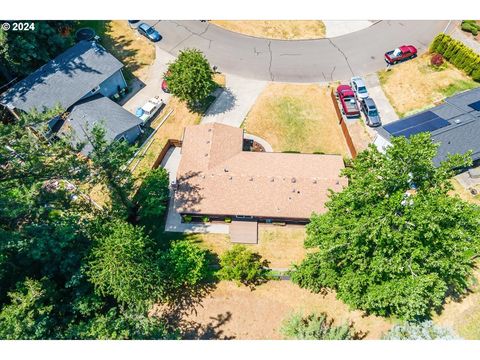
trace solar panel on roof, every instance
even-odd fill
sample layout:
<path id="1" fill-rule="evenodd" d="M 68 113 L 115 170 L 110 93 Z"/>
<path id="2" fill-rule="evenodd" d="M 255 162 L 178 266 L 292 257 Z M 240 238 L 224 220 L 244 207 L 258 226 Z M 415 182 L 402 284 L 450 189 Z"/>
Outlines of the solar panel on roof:
<path id="1" fill-rule="evenodd" d="M 468 105 L 468 106 L 477 111 L 480 111 L 480 100 L 478 101 L 477 101 Z"/>
<path id="2" fill-rule="evenodd" d="M 430 111 L 426 111 L 421 113 L 417 115 L 412 116 L 403 120 L 397 121 L 393 123 L 384 126 L 384 129 L 388 131 L 390 134 L 394 135 L 398 132 L 404 131 L 406 129 L 432 120 L 438 117 L 436 114 Z"/>
<path id="3" fill-rule="evenodd" d="M 430 132 L 444 127 L 450 125 L 449 122 L 430 111 L 428 111 L 411 117 L 388 125 L 384 127 L 391 135 L 396 136 L 403 136 L 408 137 L 414 134 L 425 132 Z"/>

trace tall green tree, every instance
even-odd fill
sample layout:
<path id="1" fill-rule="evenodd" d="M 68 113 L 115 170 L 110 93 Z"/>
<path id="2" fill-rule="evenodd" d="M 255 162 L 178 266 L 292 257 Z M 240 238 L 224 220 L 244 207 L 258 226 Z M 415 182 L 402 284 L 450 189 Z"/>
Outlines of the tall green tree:
<path id="1" fill-rule="evenodd" d="M 0 62 L 4 68 L 3 74 L 8 79 L 16 76 L 23 77 L 34 71 L 62 52 L 73 44 L 73 35 L 71 32 L 73 28 L 73 21 L 56 21 L 34 21 L 34 30 L 24 31 L 5 31 L 0 28 Z"/>
<path id="2" fill-rule="evenodd" d="M 122 220 L 115 220 L 101 225 L 102 229 L 95 229 L 95 241 L 91 253 L 91 259 L 87 266 L 87 273 L 97 292 L 103 296 L 112 296 L 120 303 L 144 307 L 152 300 L 159 300 L 155 294 L 159 294 L 162 284 L 160 271 L 158 263 L 155 259 L 153 249 L 154 244 L 150 238 L 143 233 L 143 228 L 134 226 Z"/>
<path id="3" fill-rule="evenodd" d="M 159 167 L 159 168 L 151 170 L 144 177 L 135 197 L 135 201 L 138 209 L 138 215 L 141 221 L 148 222 L 158 223 L 160 219 L 165 213 L 167 209 L 169 197 L 169 175 L 166 169 Z"/>
<path id="4" fill-rule="evenodd" d="M 345 169 L 344 174 L 349 179 L 349 186 L 339 193 L 332 193 L 330 200 L 327 204 L 328 212 L 321 215 L 313 215 L 307 229 L 306 247 L 318 249 L 293 270 L 292 279 L 301 286 L 317 292 L 327 289 L 336 289 L 337 296 L 353 308 L 384 316 L 393 315 L 406 320 L 428 318 L 433 310 L 441 306 L 448 292 L 460 294 L 466 291 L 472 276 L 475 258 L 480 252 L 480 212 L 479 208 L 447 194 L 452 188 L 450 181 L 454 169 L 471 164 L 470 154 L 452 156 L 437 167 L 434 163 L 438 145 L 432 142 L 428 134 L 424 133 L 407 138 L 401 137 L 392 139 L 392 146 L 388 147 L 385 154 L 380 153 L 373 145 L 354 160 L 351 168 Z"/>
<path id="5" fill-rule="evenodd" d="M 213 80 L 213 71 L 208 61 L 200 51 L 195 49 L 187 49 L 180 52 L 177 58 L 174 62 L 169 64 L 168 70 L 166 74 L 166 80 L 168 84 L 169 91 L 183 101 L 187 102 L 189 107 L 193 108 L 209 96 L 216 86 Z"/>
<path id="6" fill-rule="evenodd" d="M 53 307 L 49 302 L 48 295 L 41 282 L 30 279 L 26 279 L 23 283 L 19 284 L 18 288 L 8 294 L 11 303 L 3 307 L 0 312 L 0 339 L 12 340 L 19 339 L 29 340 L 44 339 L 50 337 L 52 320 L 51 315 Z"/>

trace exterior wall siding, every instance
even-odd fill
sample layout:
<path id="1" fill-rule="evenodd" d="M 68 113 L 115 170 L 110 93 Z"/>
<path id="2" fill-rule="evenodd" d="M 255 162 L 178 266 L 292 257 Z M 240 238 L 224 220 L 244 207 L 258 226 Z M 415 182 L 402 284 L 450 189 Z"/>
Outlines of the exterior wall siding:
<path id="1" fill-rule="evenodd" d="M 119 85 L 121 90 L 127 87 L 127 85 L 121 70 L 120 70 L 114 74 L 99 85 L 99 90 L 93 93 L 91 91 L 81 98 L 84 99 L 99 93 L 106 97 L 109 97 L 113 95 L 118 92 Z"/>
<path id="2" fill-rule="evenodd" d="M 140 126 L 137 125 L 133 127 L 125 132 L 122 133 L 117 136 L 116 139 L 119 139 L 123 137 L 130 143 L 132 143 L 137 139 L 141 132 L 141 130 Z"/>

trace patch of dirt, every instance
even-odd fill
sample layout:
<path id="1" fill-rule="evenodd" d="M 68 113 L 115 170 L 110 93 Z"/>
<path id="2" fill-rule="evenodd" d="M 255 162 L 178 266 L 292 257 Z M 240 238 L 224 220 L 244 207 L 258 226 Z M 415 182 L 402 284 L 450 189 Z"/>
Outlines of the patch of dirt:
<path id="1" fill-rule="evenodd" d="M 355 147 L 358 153 L 366 149 L 370 143 L 374 140 L 367 130 L 363 119 L 358 120 L 353 122 L 350 121 L 346 122 L 349 132 Z"/>
<path id="2" fill-rule="evenodd" d="M 292 313 L 299 311 L 306 313 L 314 311 L 325 312 L 334 319 L 336 324 L 352 321 L 356 330 L 367 334 L 365 339 L 378 339 L 391 328 L 392 322 L 379 317 L 367 316 L 359 311 L 349 311 L 347 306 L 341 301 L 336 299 L 334 293 L 330 293 L 325 296 L 311 293 L 288 281 L 271 281 L 258 287 L 253 291 L 244 286 L 238 287 L 235 283 L 223 281 L 218 284 L 217 288 L 207 295 L 197 307 L 195 312 L 186 316 L 185 321 L 196 324 L 195 328 L 201 330 L 197 332 L 197 338 L 209 338 L 205 335 L 205 330 L 209 330 L 211 338 L 248 339 L 283 339 L 280 330 L 283 321 Z"/>
<path id="3" fill-rule="evenodd" d="M 209 22 L 226 29 L 246 35 L 274 39 L 291 40 L 323 38 L 325 37 L 325 26 L 323 22 L 319 20 L 244 20 L 240 21 L 220 20 L 212 20 Z"/>

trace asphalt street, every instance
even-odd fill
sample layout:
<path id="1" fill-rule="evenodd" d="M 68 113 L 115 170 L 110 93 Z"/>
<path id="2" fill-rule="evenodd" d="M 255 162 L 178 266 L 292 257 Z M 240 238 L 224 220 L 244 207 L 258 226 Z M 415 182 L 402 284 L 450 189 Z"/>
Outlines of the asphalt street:
<path id="1" fill-rule="evenodd" d="M 252 79 L 285 82 L 326 82 L 336 80 L 346 80 L 355 75 L 365 75 L 385 67 L 383 53 L 403 44 L 416 46 L 421 54 L 425 51 L 435 35 L 442 31 L 449 22 L 445 20 L 399 21 L 380 21 L 365 29 L 345 35 L 328 39 L 286 41 L 282 40 L 272 40 L 247 36 L 223 29 L 207 22 L 191 21 L 152 20 L 146 22 L 155 27 L 163 37 L 157 46 L 173 55 L 177 55 L 179 51 L 188 48 L 197 48 L 204 53 L 212 65 L 216 65 L 220 71 Z"/>

